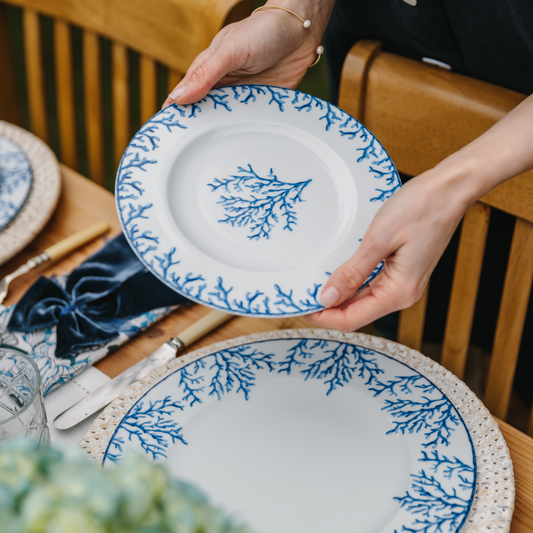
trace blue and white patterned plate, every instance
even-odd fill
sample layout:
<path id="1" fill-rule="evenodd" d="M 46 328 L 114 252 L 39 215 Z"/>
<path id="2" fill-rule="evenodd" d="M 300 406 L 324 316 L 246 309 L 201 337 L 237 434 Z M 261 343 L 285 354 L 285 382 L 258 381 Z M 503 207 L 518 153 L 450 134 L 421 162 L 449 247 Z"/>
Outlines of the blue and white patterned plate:
<path id="1" fill-rule="evenodd" d="M 26 155 L 20 146 L 4 135 L 0 135 L 0 231 L 6 227 L 17 215 L 24 205 L 30 192 L 32 184 L 32 171 L 30 163 Z"/>
<path id="2" fill-rule="evenodd" d="M 189 363 L 172 372 L 131 404 L 110 438 L 103 460 L 107 467 L 132 450 L 154 460 L 164 461 L 172 473 L 199 486 L 218 504 L 245 520 L 255 531 L 264 533 L 387 532 L 453 533 L 459 531 L 467 519 L 475 494 L 477 469 L 473 443 L 461 415 L 448 397 L 422 374 L 402 362 L 369 347 L 371 343 L 346 342 L 332 338 L 332 333 L 303 331 L 278 332 L 279 338 L 250 342 L 229 341 L 225 347 L 189 358 Z M 115 421 L 118 407 L 110 407 Z M 101 441 L 101 431 L 94 432 Z"/>
<path id="3" fill-rule="evenodd" d="M 200 303 L 241 315 L 268 316 L 302 315 L 321 309 L 318 296 L 329 274 L 353 254 L 377 210 L 400 186 L 399 177 L 391 160 L 381 145 L 363 125 L 333 105 L 305 93 L 268 86 L 235 86 L 212 90 L 200 103 L 183 106 L 170 106 L 156 115 L 139 130 L 126 150 L 119 168 L 116 183 L 116 201 L 124 233 L 140 258 L 157 277 L 179 292 Z M 380 264 L 371 277 L 381 270 Z"/>

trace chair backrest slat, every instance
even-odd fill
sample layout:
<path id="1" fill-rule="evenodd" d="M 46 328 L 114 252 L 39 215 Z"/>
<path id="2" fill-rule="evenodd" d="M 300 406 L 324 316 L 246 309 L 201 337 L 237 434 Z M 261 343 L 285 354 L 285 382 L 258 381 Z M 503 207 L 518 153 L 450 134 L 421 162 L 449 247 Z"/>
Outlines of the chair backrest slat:
<path id="1" fill-rule="evenodd" d="M 490 217 L 490 208 L 478 202 L 467 211 L 463 220 L 450 300 L 444 338 L 441 363 L 462 380 L 464 374 L 480 278 Z"/>
<path id="2" fill-rule="evenodd" d="M 54 23 L 54 42 L 55 64 L 57 108 L 58 118 L 60 159 L 71 168 L 78 170 L 78 161 L 76 133 L 75 104 L 72 47 L 71 35 L 69 25 L 57 19 Z"/>
<path id="3" fill-rule="evenodd" d="M 513 236 L 496 329 L 485 398 L 485 404 L 492 414 L 504 420 L 507 414 L 520 346 L 533 278 L 533 224 L 521 219 L 517 219 Z"/>
<path id="4" fill-rule="evenodd" d="M 83 54 L 84 90 L 87 155 L 87 165 L 89 178 L 103 186 L 106 185 L 105 178 L 103 126 L 101 82 L 100 47 L 99 39 L 96 34 L 87 31 L 83 32 Z"/>
<path id="5" fill-rule="evenodd" d="M 46 111 L 45 90 L 43 66 L 42 64 L 41 29 L 39 16 L 36 12 L 25 9 L 23 13 L 24 50 L 28 91 L 28 103 L 30 118 L 30 125 L 31 131 L 46 142 L 49 142 L 49 136 L 48 123 Z"/>
<path id="6" fill-rule="evenodd" d="M 141 54 L 139 70 L 140 74 L 140 115 L 141 123 L 144 123 L 150 119 L 155 113 L 157 109 L 157 75 L 155 62 L 151 59 Z"/>
<path id="7" fill-rule="evenodd" d="M 129 80 L 128 53 L 126 47 L 117 43 L 113 43 L 112 48 L 112 92 L 113 114 L 113 144 L 114 162 L 115 168 L 118 168 L 122 155 L 128 144 L 131 136 L 130 127 L 129 105 L 130 101 L 129 94 Z"/>
<path id="8" fill-rule="evenodd" d="M 429 286 L 428 284 L 421 298 L 411 307 L 401 312 L 398 325 L 397 339 L 399 343 L 403 344 L 417 350 L 421 350 L 422 343 Z"/>

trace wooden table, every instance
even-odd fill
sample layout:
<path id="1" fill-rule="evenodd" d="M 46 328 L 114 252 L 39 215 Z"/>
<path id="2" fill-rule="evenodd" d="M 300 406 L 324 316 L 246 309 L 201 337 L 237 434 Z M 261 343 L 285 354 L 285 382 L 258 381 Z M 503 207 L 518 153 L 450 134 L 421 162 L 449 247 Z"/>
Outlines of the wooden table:
<path id="1" fill-rule="evenodd" d="M 20 254 L 0 268 L 0 279 L 45 248 L 98 220 L 106 220 L 112 228 L 111 235 L 121 232 L 112 194 L 62 165 L 63 190 L 58 208 L 43 232 Z M 154 350 L 170 337 L 181 331 L 207 313 L 210 310 L 198 304 L 176 311 L 157 324 L 98 363 L 96 367 L 112 378 Z M 500 420 L 500 427 L 509 447 L 514 465 L 516 488 L 515 511 L 511 528 L 512 533 L 533 533 L 533 439 Z M 267 319 L 244 317 L 235 317 L 212 333 L 191 346 L 188 351 L 220 341 L 248 334 L 279 329 L 312 327 L 305 318 L 289 318 Z M 4 305 L 13 304 L 20 298 L 28 286 L 40 275 L 63 274 L 78 266 L 83 260 L 103 245 L 102 238 L 52 265 L 44 265 L 12 283 Z"/>

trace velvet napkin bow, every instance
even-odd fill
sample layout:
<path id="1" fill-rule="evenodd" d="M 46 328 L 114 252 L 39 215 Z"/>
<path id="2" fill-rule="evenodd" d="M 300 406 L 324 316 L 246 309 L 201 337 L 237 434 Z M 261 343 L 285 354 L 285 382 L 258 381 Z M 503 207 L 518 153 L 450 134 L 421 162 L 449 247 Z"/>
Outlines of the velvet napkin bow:
<path id="1" fill-rule="evenodd" d="M 15 307 L 7 327 L 12 330 L 26 332 L 55 325 L 57 342 L 55 353 L 56 357 L 69 357 L 87 347 L 104 344 L 117 337 L 127 324 L 127 319 L 155 309 L 189 303 L 187 299 L 166 286 L 145 269 L 128 244 L 124 236 L 119 235 L 67 276 L 65 287 L 54 279 L 40 277 L 28 290 Z"/>

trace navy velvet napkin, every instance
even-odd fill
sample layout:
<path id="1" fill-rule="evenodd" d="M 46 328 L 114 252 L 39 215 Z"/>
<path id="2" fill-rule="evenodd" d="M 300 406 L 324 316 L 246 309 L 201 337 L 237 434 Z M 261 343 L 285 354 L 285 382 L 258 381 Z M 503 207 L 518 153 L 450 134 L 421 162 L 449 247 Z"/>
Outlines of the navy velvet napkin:
<path id="1" fill-rule="evenodd" d="M 166 286 L 145 269 L 128 244 L 124 236 L 120 235 L 109 242 L 102 249 L 73 271 L 60 284 L 57 279 L 41 277 L 31 286 L 13 310 L 7 326 L 10 331 L 29 332 L 41 328 L 56 326 L 56 342 L 55 357 L 67 358 L 87 347 L 102 345 L 116 338 L 130 318 L 155 309 L 190 303 L 187 299 Z"/>

